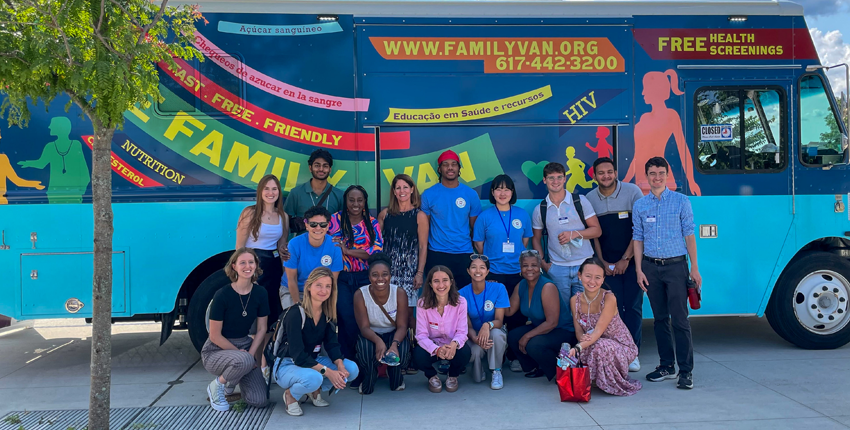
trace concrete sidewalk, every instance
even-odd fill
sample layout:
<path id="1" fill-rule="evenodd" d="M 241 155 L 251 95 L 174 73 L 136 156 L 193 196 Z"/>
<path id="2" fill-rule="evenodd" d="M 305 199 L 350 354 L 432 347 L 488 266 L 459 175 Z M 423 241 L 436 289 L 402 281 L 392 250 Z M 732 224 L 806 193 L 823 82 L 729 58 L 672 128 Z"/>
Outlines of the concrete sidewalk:
<path id="1" fill-rule="evenodd" d="M 349 389 L 330 398 L 331 407 L 322 410 L 304 404 L 305 416 L 295 418 L 285 414 L 281 400 L 282 390 L 274 386 L 271 399 L 277 404 L 265 429 L 335 429 L 485 427 L 496 429 L 781 429 L 815 428 L 824 430 L 850 428 L 850 395 L 844 390 L 850 380 L 850 347 L 827 351 L 807 351 L 796 348 L 775 335 L 764 319 L 728 317 L 722 318 L 696 318 L 692 320 L 696 364 L 694 372 L 695 388 L 690 391 L 676 390 L 674 380 L 657 383 L 645 381 L 644 376 L 658 363 L 651 321 L 645 321 L 641 359 L 644 368 L 632 376 L 641 380 L 645 387 L 635 396 L 624 398 L 610 396 L 596 389 L 589 404 L 560 403 L 555 385 L 542 379 L 527 380 L 521 373 L 505 372 L 505 389 L 493 392 L 487 383 L 475 384 L 467 374 L 460 377 L 461 387 L 457 393 L 428 393 L 423 373 L 406 377 L 406 392 L 390 393 L 387 381 L 380 379 L 375 393 L 364 397 Z M 89 384 L 89 327 L 76 319 L 17 324 L 25 329 L 14 332 L 0 330 L 0 417 L 13 410 L 87 409 Z M 159 328 L 157 324 L 115 325 L 112 398 L 112 407 L 207 405 L 205 387 L 212 378 L 203 368 L 186 332 L 176 332 L 163 347 L 158 346 Z"/>

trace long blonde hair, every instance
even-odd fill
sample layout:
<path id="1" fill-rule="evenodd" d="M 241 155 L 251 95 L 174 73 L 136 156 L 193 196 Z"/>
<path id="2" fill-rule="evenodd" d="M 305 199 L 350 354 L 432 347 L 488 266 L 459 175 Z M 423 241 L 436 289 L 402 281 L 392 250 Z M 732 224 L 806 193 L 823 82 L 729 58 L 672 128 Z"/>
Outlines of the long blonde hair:
<path id="1" fill-rule="evenodd" d="M 313 318 L 312 311 L 312 299 L 310 291 L 313 284 L 319 279 L 323 277 L 330 277 L 332 286 L 330 297 L 322 303 L 322 312 L 329 321 L 336 322 L 337 285 L 332 272 L 328 267 L 316 267 L 309 275 L 304 285 L 304 295 L 302 301 L 305 313 L 308 318 Z"/>

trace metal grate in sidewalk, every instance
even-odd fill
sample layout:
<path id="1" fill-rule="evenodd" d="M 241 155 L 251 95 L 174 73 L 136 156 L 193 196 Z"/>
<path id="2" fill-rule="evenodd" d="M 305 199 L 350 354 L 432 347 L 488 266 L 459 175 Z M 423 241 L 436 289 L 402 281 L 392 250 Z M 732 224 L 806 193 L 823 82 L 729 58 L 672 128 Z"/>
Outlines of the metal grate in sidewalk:
<path id="1" fill-rule="evenodd" d="M 16 411 L 8 413 L 0 421 L 0 430 L 44 430 L 48 429 L 55 430 L 59 429 L 64 430 L 70 429 L 81 430 L 87 425 L 88 417 L 88 410 L 53 410 L 51 411 Z M 110 410 L 110 428 L 117 429 L 125 428 L 130 421 L 145 408 L 118 408 Z"/>
<path id="2" fill-rule="evenodd" d="M 248 408 L 243 412 L 218 412 L 206 405 L 138 408 L 120 408 L 112 409 L 110 415 L 110 429 L 121 430 L 209 430 L 213 429 L 258 430 L 264 428 L 270 417 L 275 405 L 271 404 L 264 409 Z M 14 411 L 0 418 L 0 430 L 82 430 L 87 426 L 88 410 L 55 410 L 53 411 Z"/>

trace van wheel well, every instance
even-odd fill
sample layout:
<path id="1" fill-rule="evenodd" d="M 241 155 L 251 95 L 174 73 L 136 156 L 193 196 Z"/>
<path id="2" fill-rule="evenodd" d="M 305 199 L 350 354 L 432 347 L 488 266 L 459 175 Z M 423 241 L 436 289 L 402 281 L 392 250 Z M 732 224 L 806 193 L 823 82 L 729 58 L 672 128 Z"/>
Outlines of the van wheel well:
<path id="1" fill-rule="evenodd" d="M 813 252 L 828 252 L 837 254 L 845 258 L 850 259 L 850 239 L 839 237 L 825 237 L 813 241 L 802 247 L 791 259 L 786 267 L 806 254 Z"/>
<path id="2" fill-rule="evenodd" d="M 204 280 L 213 273 L 225 266 L 229 258 L 234 250 L 228 250 L 210 257 L 197 266 L 187 277 L 182 284 L 177 296 L 176 307 L 178 315 L 186 315 L 188 304 L 193 294 Z M 186 299 L 186 301 L 182 306 L 180 305 L 181 299 Z"/>

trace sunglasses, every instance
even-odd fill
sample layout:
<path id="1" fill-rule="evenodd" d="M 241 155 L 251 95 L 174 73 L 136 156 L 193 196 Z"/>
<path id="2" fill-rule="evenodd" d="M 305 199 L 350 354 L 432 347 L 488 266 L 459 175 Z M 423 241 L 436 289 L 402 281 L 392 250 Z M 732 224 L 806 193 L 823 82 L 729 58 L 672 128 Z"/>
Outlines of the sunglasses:
<path id="1" fill-rule="evenodd" d="M 305 222 L 312 228 L 316 228 L 317 226 L 323 228 L 327 228 L 329 224 L 328 222 Z"/>
<path id="2" fill-rule="evenodd" d="M 533 249 L 528 249 L 523 251 L 522 251 L 520 255 L 521 257 L 530 256 L 539 256 L 539 252 L 537 250 Z"/>
<path id="3" fill-rule="evenodd" d="M 484 262 L 490 261 L 489 260 L 489 259 L 486 255 L 482 254 L 471 254 L 470 256 L 470 260 L 480 260 Z"/>

